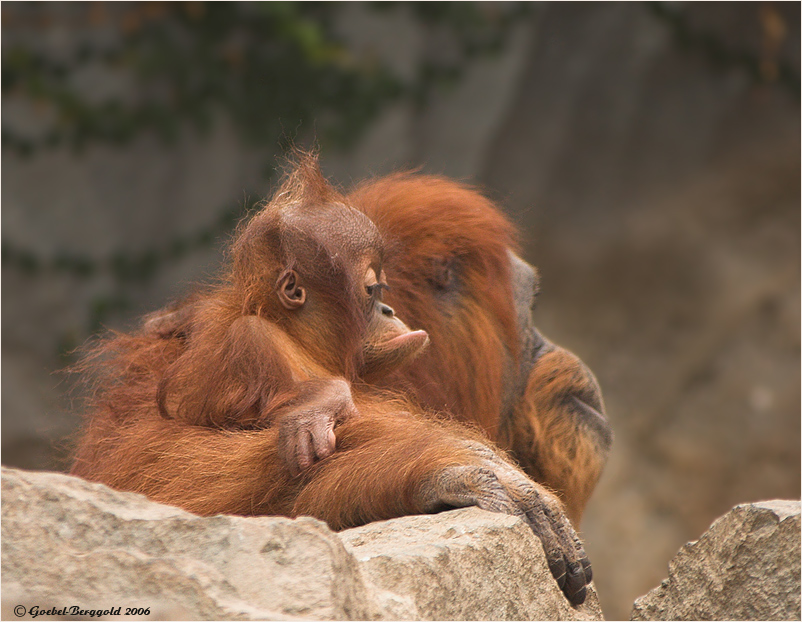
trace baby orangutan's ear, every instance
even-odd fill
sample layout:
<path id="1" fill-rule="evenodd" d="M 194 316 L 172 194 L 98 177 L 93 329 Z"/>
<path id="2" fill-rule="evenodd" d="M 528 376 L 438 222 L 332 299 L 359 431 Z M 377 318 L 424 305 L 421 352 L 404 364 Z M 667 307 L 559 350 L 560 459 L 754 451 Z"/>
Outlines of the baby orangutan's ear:
<path id="1" fill-rule="evenodd" d="M 305 288 L 301 287 L 299 276 L 295 270 L 290 269 L 284 272 L 277 282 L 277 294 L 282 305 L 286 308 L 292 310 L 300 308 L 305 302 L 306 295 Z"/>

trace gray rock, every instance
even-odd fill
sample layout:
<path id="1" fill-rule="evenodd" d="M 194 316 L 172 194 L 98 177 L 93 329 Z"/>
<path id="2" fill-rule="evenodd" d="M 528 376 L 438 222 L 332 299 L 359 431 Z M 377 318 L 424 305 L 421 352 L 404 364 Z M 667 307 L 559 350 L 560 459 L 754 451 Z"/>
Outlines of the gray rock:
<path id="1" fill-rule="evenodd" d="M 682 547 L 669 565 L 669 577 L 658 587 L 635 601 L 631 620 L 800 620 L 800 502 L 776 500 L 738 506 L 716 521 L 701 538 Z"/>
<path id="2" fill-rule="evenodd" d="M 594 590 L 583 608 L 572 610 L 549 574 L 540 543 L 519 519 L 471 508 L 432 516 L 406 517 L 335 534 L 321 521 L 305 517 L 292 520 L 279 517 L 250 518 L 227 516 L 205 518 L 63 474 L 2 469 L 2 535 L 3 619 L 10 619 L 17 606 L 42 610 L 76 607 L 82 609 L 149 608 L 150 618 L 167 619 L 602 619 Z"/>
<path id="3" fill-rule="evenodd" d="M 224 516 L 201 518 L 173 507 L 152 503 L 143 496 L 119 492 L 69 476 L 2 469 L 2 562 L 3 588 L 21 586 L 26 599 L 13 605 L 80 605 L 94 609 L 122 606 L 154 607 L 156 603 L 167 603 L 187 613 L 188 619 L 285 619 L 292 616 L 321 619 L 372 619 L 377 615 L 355 560 L 323 522 L 308 518 L 293 520 L 278 518 L 261 519 Z"/>
<path id="4" fill-rule="evenodd" d="M 547 567 L 545 556 L 538 540 L 524 523 L 516 517 L 489 513 L 477 508 L 459 510 L 459 520 L 451 519 L 455 512 L 432 516 L 413 516 L 370 524 L 340 533 L 343 541 L 359 562 L 368 580 L 377 586 L 412 602 L 421 619 L 447 620 L 603 620 L 595 589 L 591 585 L 585 604 L 573 610 L 562 594 Z"/>

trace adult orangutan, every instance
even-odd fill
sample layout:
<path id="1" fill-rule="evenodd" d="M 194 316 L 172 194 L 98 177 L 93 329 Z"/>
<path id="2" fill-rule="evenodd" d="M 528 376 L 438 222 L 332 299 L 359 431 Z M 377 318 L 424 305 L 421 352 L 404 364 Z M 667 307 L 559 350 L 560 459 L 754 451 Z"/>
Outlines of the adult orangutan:
<path id="1" fill-rule="evenodd" d="M 450 413 L 459 420 L 477 424 L 490 439 L 511 452 L 516 461 L 534 480 L 557 492 L 576 528 L 604 466 L 612 439 L 612 430 L 605 416 L 600 389 L 592 373 L 575 355 L 545 339 L 534 326 L 532 312 L 539 287 L 537 271 L 516 255 L 516 231 L 495 205 L 475 189 L 442 177 L 402 173 L 362 183 L 347 198 L 374 221 L 388 245 L 384 264 L 390 287 L 386 301 L 411 325 L 428 331 L 432 345 L 411 365 L 381 381 L 381 385 L 403 390 L 429 408 Z"/>
<path id="2" fill-rule="evenodd" d="M 149 320 L 137 334 L 108 339 L 86 366 L 102 376 L 72 473 L 199 513 L 313 515 L 339 529 L 397 516 L 472 505 L 521 516 L 540 538 L 554 576 L 572 604 L 584 602 L 591 567 L 558 498 L 547 488 L 529 479 L 486 439 L 485 434 L 510 448 L 532 475 L 556 489 L 577 519 L 599 474 L 610 438 L 594 379 L 578 360 L 541 339 L 530 323 L 534 272 L 510 253 L 512 229 L 489 202 L 471 190 L 437 178 L 397 176 L 362 186 L 346 198 L 327 186 L 314 160 L 304 157 L 271 202 L 241 230 L 232 247 L 232 266 L 222 283 Z M 380 299 L 385 276 L 398 305 L 430 332 L 432 345 L 418 360 L 399 368 L 421 348 L 426 334 L 406 329 Z M 417 401 L 451 416 L 456 422 L 422 411 Z M 478 423 L 484 434 L 457 421 Z M 457 217 L 460 227 L 443 226 Z"/>

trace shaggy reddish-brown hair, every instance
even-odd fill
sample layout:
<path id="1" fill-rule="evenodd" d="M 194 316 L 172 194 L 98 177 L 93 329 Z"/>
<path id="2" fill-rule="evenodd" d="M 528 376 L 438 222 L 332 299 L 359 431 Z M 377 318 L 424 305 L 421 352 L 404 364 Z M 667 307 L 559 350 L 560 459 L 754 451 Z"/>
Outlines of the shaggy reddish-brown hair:
<path id="1" fill-rule="evenodd" d="M 431 341 L 429 349 L 408 369 L 394 376 L 388 383 L 401 384 L 429 407 L 454 414 L 463 421 L 476 423 L 492 438 L 496 436 L 501 411 L 502 385 L 506 356 L 517 357 L 519 346 L 511 285 L 509 251 L 517 248 L 515 228 L 491 201 L 474 188 L 442 177 L 400 173 L 361 184 L 347 198 L 372 218 L 387 241 L 386 269 L 390 286 L 387 296 L 388 304 L 398 309 L 410 326 L 427 328 Z"/>
<path id="2" fill-rule="evenodd" d="M 478 438 L 471 425 L 509 450 L 532 477 L 559 493 L 577 522 L 605 462 L 611 432 L 603 416 L 578 418 L 572 395 L 595 405 L 586 412 L 603 411 L 594 378 L 576 357 L 550 343 L 521 382 L 521 393 L 504 413 L 505 392 L 521 358 L 510 254 L 518 246 L 514 227 L 489 199 L 473 188 L 441 177 L 402 173 L 364 183 L 345 196 L 326 184 L 313 158 L 302 159 L 271 201 L 239 229 L 231 250 L 231 266 L 219 284 L 202 290 L 171 313 L 162 311 L 132 335 L 115 334 L 102 341 L 82 367 L 97 377 L 98 389 L 77 454 L 73 473 L 200 513 L 287 514 L 312 513 L 339 527 L 416 511 L 408 492 L 442 465 L 476 464 L 478 458 L 459 441 Z M 359 285 L 331 279 L 337 272 L 335 257 L 327 254 L 318 284 L 344 309 L 299 332 L 287 325 L 278 333 L 264 325 L 281 321 L 267 301 L 280 273 L 304 252 L 301 244 L 287 244 L 277 210 L 323 210 L 332 203 L 348 207 L 350 227 L 372 232 L 360 218 L 374 222 L 384 241 L 384 267 L 390 287 L 386 300 L 410 327 L 427 329 L 432 343 L 427 351 L 408 367 L 376 381 L 387 393 L 358 381 L 362 318 L 355 317 L 349 295 Z M 278 433 L 266 414 L 295 399 L 288 353 L 321 376 L 336 374 L 349 380 L 360 416 L 337 427 L 337 451 L 298 478 L 291 477 L 277 455 Z"/>

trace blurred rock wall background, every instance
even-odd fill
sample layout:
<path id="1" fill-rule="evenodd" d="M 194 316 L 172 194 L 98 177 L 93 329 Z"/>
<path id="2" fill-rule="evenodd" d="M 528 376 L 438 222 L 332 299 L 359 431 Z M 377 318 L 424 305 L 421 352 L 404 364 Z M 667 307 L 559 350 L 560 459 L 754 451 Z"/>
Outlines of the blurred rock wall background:
<path id="1" fill-rule="evenodd" d="M 287 28 L 265 34 L 264 49 L 288 41 L 306 52 L 311 78 L 292 71 L 265 83 L 267 101 L 299 110 L 305 89 L 314 89 L 308 112 L 285 118 L 250 95 L 256 110 L 216 102 L 206 122 L 189 123 L 166 142 L 157 121 L 120 138 L 90 127 L 84 144 L 68 132 L 81 111 L 67 95 L 31 78 L 58 71 L 58 59 L 80 57 L 82 41 L 112 50 L 118 41 L 160 23 L 205 24 L 214 9 L 201 3 L 46 4 L 3 3 L 2 310 L 2 462 L 13 467 L 64 469 L 82 395 L 59 370 L 72 360 L 65 354 L 100 325 L 121 329 L 215 273 L 235 210 L 269 194 L 276 158 L 287 139 L 321 142 L 325 172 L 342 185 L 407 166 L 483 184 L 521 226 L 526 259 L 540 267 L 543 281 L 537 316 L 542 332 L 578 353 L 598 375 L 616 433 L 613 455 L 582 525 L 606 617 L 627 618 L 633 599 L 659 583 L 675 551 L 736 503 L 800 496 L 800 20 L 798 3 L 727 3 L 586 3 L 486 4 L 418 5 L 333 4 L 320 15 L 291 6 L 283 16 L 255 4 L 253 25 L 276 19 Z M 139 102 L 171 92 L 171 84 L 143 87 L 126 72 L 125 56 L 86 63 L 69 76 L 69 88 L 99 106 L 108 101 Z M 328 86 L 326 75 L 366 70 L 417 88 L 397 88 L 390 79 L 379 92 L 345 79 L 344 108 L 326 102 L 339 83 Z M 226 52 L 235 79 L 243 61 L 236 35 Z M 182 84 L 203 79 L 183 69 L 171 77 Z M 472 49 L 465 41 L 491 33 Z M 241 77 L 259 86 L 259 74 Z M 47 130 L 66 127 L 60 138 Z"/>

